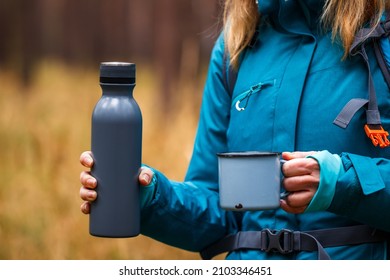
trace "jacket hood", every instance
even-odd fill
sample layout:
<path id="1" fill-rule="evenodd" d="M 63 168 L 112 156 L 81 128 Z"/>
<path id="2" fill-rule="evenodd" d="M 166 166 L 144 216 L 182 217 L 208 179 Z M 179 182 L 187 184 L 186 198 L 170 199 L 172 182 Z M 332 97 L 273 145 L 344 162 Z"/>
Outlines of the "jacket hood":
<path id="1" fill-rule="evenodd" d="M 288 31 L 293 31 L 289 25 L 294 21 L 301 20 L 306 21 L 306 25 L 312 28 L 318 24 L 318 20 L 324 8 L 325 0 L 258 0 L 258 9 L 260 14 L 271 17 L 275 23 L 282 26 Z"/>
<path id="2" fill-rule="evenodd" d="M 289 5 L 291 4 L 288 4 L 292 2 L 296 2 L 299 4 L 304 8 L 308 9 L 310 12 L 319 13 L 321 12 L 325 3 L 325 0 L 257 0 L 259 11 L 262 14 L 268 14 L 279 11 L 280 6 Z"/>

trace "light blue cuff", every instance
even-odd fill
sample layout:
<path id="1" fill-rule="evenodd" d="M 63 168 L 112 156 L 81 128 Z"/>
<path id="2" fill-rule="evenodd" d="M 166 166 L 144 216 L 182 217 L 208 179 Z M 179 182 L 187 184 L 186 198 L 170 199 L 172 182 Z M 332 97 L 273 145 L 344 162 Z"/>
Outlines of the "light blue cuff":
<path id="1" fill-rule="evenodd" d="M 312 200 L 304 212 L 322 211 L 327 210 L 331 203 L 333 199 L 335 193 L 336 185 L 338 178 L 342 169 L 342 162 L 340 157 L 336 154 L 332 154 L 325 150 L 317 153 L 307 157 L 315 159 L 318 163 L 320 167 L 320 182 L 317 190 Z"/>

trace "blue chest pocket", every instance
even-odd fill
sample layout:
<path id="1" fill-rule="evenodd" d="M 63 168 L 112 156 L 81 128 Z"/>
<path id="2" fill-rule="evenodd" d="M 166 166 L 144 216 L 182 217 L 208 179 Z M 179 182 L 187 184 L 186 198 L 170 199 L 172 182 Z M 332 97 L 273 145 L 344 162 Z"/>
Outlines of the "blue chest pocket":
<path id="1" fill-rule="evenodd" d="M 233 94 L 230 112 L 231 111 L 229 127 L 227 132 L 228 144 L 229 149 L 233 151 L 256 150 L 270 150 L 272 146 L 273 120 L 274 117 L 275 103 L 280 81 L 277 79 L 266 79 L 259 83 L 254 82 L 244 90 L 237 89 L 238 93 Z"/>

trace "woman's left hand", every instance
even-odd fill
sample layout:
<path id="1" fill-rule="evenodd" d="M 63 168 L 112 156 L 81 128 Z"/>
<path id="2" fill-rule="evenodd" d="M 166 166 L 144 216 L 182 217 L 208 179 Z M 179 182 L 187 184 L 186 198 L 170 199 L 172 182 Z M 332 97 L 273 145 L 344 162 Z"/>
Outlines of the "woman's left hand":
<path id="1" fill-rule="evenodd" d="M 320 172 L 318 163 L 315 159 L 306 157 L 314 154 L 317 152 L 283 152 L 281 157 L 287 161 L 282 166 L 282 171 L 284 175 L 283 183 L 285 190 L 290 193 L 287 197 L 281 200 L 281 208 L 287 212 L 294 214 L 298 214 L 303 213 L 311 201 L 318 188 L 320 179 Z"/>

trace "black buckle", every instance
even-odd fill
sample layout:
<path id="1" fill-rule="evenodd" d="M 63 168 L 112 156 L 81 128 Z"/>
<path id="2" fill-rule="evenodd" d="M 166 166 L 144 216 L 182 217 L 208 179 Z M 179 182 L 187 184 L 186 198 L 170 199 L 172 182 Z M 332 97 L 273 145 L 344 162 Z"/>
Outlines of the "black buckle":
<path id="1" fill-rule="evenodd" d="M 262 238 L 261 242 L 262 246 L 261 250 L 267 252 L 278 252 L 284 254 L 292 253 L 294 250 L 294 238 L 293 231 L 287 229 L 283 229 L 278 231 L 276 230 L 265 229 L 261 231 L 261 238 Z"/>

